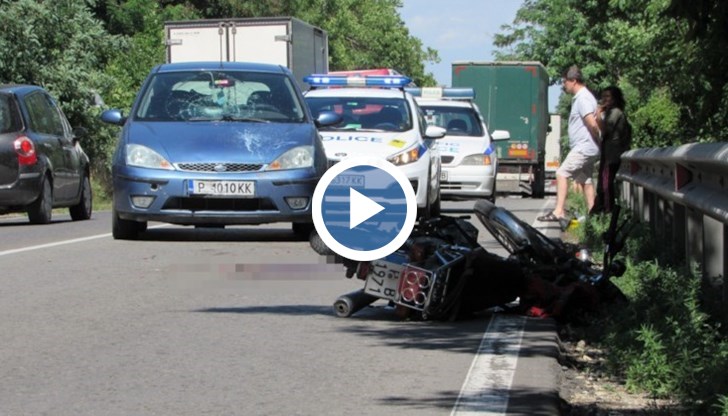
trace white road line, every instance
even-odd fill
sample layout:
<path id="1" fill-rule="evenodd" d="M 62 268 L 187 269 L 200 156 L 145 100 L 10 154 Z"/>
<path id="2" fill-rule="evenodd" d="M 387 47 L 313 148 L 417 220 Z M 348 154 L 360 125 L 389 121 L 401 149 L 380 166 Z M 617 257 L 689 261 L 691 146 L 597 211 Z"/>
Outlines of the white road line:
<path id="1" fill-rule="evenodd" d="M 452 411 L 451 416 L 477 415 L 486 416 L 506 415 L 510 391 L 514 376 L 526 321 L 525 317 L 519 316 L 506 316 L 495 314 L 490 321 Z"/>
<path id="2" fill-rule="evenodd" d="M 15 249 L 0 251 L 0 256 L 10 255 L 24 252 L 36 250 L 58 246 L 77 243 L 113 236 L 110 232 L 105 234 L 102 234 L 79 238 L 67 240 L 33 246 L 26 247 Z M 159 228 L 169 226 L 166 224 L 149 227 L 149 229 Z"/>
<path id="3" fill-rule="evenodd" d="M 57 246 L 87 241 L 111 236 L 111 232 L 106 234 L 103 234 L 80 238 L 60 241 L 56 242 L 33 246 L 25 247 L 23 248 L 0 251 L 0 256 L 2 256 L 14 254 Z"/>
<path id="4" fill-rule="evenodd" d="M 505 415 L 507 411 L 510 390 L 515 372 L 519 352 L 522 341 L 526 318 L 513 316 L 506 317 L 495 314 L 490 321 L 452 411 L 450 416 L 479 415 Z M 551 205 L 551 201 L 545 201 L 542 207 L 542 211 Z"/>

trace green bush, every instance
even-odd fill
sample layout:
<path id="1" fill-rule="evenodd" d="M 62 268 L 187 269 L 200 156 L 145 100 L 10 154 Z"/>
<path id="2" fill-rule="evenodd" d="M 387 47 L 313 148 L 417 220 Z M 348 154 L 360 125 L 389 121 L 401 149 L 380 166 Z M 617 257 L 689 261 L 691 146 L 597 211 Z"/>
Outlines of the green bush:
<path id="1" fill-rule="evenodd" d="M 645 392 L 655 398 L 674 398 L 698 414 L 727 415 L 728 408 L 728 343 L 720 332 L 720 326 L 710 317 L 701 301 L 701 277 L 695 268 L 670 263 L 670 249 L 656 248 L 648 228 L 641 224 L 631 234 L 623 253 L 626 258 L 627 270 L 622 277 L 613 279 L 630 301 L 628 306 L 609 309 L 594 328 L 584 330 L 593 341 L 607 348 L 609 368 L 614 376 L 622 377 L 630 390 Z M 580 228 L 580 241 L 598 244 L 608 224 L 609 216 L 591 216 Z M 623 211 L 622 220 L 629 214 Z"/>
<path id="2" fill-rule="evenodd" d="M 682 144 L 684 138 L 680 136 L 683 132 L 680 128 L 680 108 L 673 100 L 667 88 L 660 88 L 653 92 L 645 104 L 632 113 L 631 117 L 631 121 L 633 125 L 633 148 L 640 148 L 673 146 Z"/>

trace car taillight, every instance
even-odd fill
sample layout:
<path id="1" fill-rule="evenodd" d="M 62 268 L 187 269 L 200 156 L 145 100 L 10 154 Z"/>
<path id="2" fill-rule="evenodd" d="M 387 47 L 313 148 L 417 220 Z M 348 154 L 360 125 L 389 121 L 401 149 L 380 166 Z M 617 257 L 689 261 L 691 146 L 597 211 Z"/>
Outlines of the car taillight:
<path id="1" fill-rule="evenodd" d="M 26 136 L 19 136 L 14 142 L 14 148 L 18 156 L 18 161 L 20 165 L 34 165 L 37 161 L 37 156 L 34 143 Z"/>

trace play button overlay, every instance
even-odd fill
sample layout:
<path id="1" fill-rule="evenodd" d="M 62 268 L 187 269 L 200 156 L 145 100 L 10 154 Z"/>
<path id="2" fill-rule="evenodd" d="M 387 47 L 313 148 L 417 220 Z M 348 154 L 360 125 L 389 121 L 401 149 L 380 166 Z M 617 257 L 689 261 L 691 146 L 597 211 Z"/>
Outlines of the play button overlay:
<path id="1" fill-rule="evenodd" d="M 401 247 L 410 235 L 415 224 L 417 207 L 414 191 L 407 178 L 401 170 L 387 161 L 377 158 L 348 158 L 334 165 L 326 171 L 317 185 L 313 195 L 312 217 L 317 233 L 328 248 L 343 257 L 358 261 L 370 261 L 386 257 Z"/>
<path id="2" fill-rule="evenodd" d="M 349 228 L 352 229 L 364 222 L 384 209 L 385 208 L 371 199 L 363 195 L 352 188 L 349 188 L 350 194 L 350 223 Z"/>

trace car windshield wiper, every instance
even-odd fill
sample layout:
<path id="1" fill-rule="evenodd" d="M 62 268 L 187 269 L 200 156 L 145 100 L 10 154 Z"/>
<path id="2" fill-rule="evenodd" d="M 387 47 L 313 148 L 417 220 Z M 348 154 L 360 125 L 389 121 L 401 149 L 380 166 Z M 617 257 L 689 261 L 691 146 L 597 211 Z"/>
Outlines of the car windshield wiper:
<path id="1" fill-rule="evenodd" d="M 229 115 L 224 115 L 220 120 L 224 121 L 247 122 L 270 123 L 271 121 L 266 119 L 250 117 L 240 117 Z"/>
<path id="2" fill-rule="evenodd" d="M 268 120 L 259 118 L 247 117 L 223 116 L 219 118 L 199 117 L 192 117 L 183 121 L 192 122 L 218 122 L 222 121 L 231 122 L 248 122 L 265 123 L 269 123 L 272 121 Z"/>

